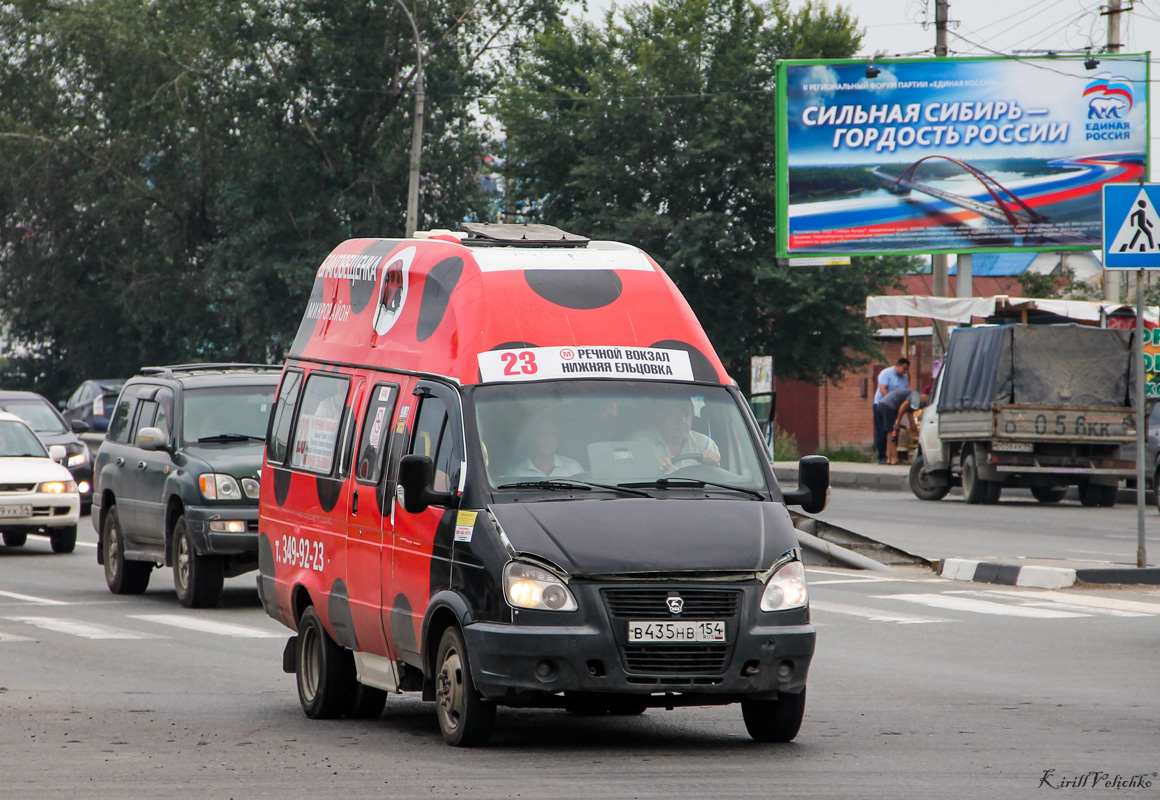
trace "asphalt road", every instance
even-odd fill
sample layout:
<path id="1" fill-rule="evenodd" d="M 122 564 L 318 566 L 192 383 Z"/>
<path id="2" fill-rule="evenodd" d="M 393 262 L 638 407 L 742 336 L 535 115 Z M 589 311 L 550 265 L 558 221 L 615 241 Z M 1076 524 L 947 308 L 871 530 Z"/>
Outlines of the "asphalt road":
<path id="1" fill-rule="evenodd" d="M 95 561 L 91 528 L 83 524 L 76 554 L 52 555 L 46 540 L 31 539 L 25 549 L 0 548 L 0 747 L 5 765 L 0 797 L 9 798 L 443 797 L 646 798 L 703 797 L 1012 798 L 1048 791 L 1041 785 L 1093 771 L 1151 782 L 1148 789 L 1097 789 L 1098 795 L 1160 797 L 1155 658 L 1160 637 L 1160 590 L 1071 590 L 1054 593 L 945 581 L 913 568 L 886 575 L 811 568 L 811 599 L 819 636 L 802 733 L 790 745 L 762 746 L 748 739 L 737 707 L 649 711 L 636 718 L 576 717 L 560 711 L 502 710 L 491 748 L 456 751 L 442 744 L 432 706 L 409 695 L 392 697 L 382 718 L 370 721 L 311 721 L 300 712 L 292 678 L 279 670 L 286 630 L 263 614 L 250 575 L 228 580 L 222 609 L 184 610 L 174 597 L 168 571 L 155 572 L 151 590 L 137 599 L 112 596 Z M 897 521 L 908 526 L 910 506 L 898 505 Z"/>
<path id="2" fill-rule="evenodd" d="M 828 508 L 816 517 L 931 560 L 953 557 L 972 559 L 1031 558 L 1110 562 L 1135 565 L 1138 536 L 1136 505 L 1122 503 L 1110 508 L 1089 508 L 1070 498 L 1054 505 L 1039 504 L 1025 491 L 1008 491 L 997 505 L 967 505 L 957 490 L 938 502 L 920 501 L 912 493 L 834 488 Z M 1150 564 L 1160 563 L 1160 515 L 1152 505 L 1145 510 L 1145 532 Z"/>

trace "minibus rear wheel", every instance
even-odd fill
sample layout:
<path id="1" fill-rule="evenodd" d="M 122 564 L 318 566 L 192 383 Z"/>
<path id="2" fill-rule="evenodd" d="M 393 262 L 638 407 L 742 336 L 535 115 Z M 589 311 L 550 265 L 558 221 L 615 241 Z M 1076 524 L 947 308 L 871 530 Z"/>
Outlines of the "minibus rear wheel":
<path id="1" fill-rule="evenodd" d="M 352 688 L 356 680 L 352 659 L 330 638 L 313 606 L 309 606 L 303 613 L 299 623 L 297 641 L 297 661 L 296 680 L 300 702 L 304 712 L 310 719 L 334 719 L 342 716 L 350 708 Z"/>
<path id="2" fill-rule="evenodd" d="M 741 704 L 744 721 L 748 732 L 755 741 L 766 743 L 782 743 L 792 741 L 799 731 L 804 715 L 806 694 L 804 689 L 798 694 L 778 693 L 776 700 L 742 699 Z"/>
<path id="3" fill-rule="evenodd" d="M 496 710 L 494 703 L 484 701 L 474 685 L 471 675 L 468 653 L 462 635 L 453 625 L 444 631 L 437 651 L 435 681 L 437 715 L 443 738 L 448 745 L 459 747 L 480 746 L 486 744 L 493 730 Z"/>

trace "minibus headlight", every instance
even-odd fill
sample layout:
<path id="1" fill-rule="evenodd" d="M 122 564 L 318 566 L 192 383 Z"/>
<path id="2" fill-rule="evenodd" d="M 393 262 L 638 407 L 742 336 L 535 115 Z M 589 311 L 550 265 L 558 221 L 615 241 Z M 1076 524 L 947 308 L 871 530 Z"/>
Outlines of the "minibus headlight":
<path id="1" fill-rule="evenodd" d="M 231 476 L 223 474 L 206 473 L 199 476 L 199 486 L 204 497 L 209 500 L 237 501 L 242 499 L 242 493 L 237 481 Z"/>
<path id="2" fill-rule="evenodd" d="M 763 593 L 760 604 L 761 610 L 768 612 L 788 610 L 805 606 L 808 602 L 808 597 L 803 564 L 798 561 L 791 561 L 782 566 L 769 580 Z"/>
<path id="3" fill-rule="evenodd" d="M 505 596 L 511 606 L 518 608 L 553 611 L 574 611 L 579 607 L 573 596 L 565 584 L 553 574 L 543 569 L 524 562 L 512 561 L 505 566 L 503 577 Z"/>

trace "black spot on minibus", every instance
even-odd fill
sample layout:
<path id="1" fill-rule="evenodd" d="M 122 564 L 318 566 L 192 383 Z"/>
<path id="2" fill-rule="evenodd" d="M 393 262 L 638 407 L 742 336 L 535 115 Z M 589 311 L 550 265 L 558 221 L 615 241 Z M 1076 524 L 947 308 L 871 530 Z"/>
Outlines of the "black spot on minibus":
<path id="1" fill-rule="evenodd" d="M 358 650 L 358 641 L 352 615 L 347 587 L 342 579 L 337 579 L 334 583 L 329 594 L 328 605 L 328 615 L 338 643 L 344 647 L 354 650 Z"/>
<path id="2" fill-rule="evenodd" d="M 680 350 L 688 352 L 694 380 L 718 383 L 720 379 L 711 361 L 698 349 L 688 343 L 677 340 L 664 340 L 653 343 L 650 347 L 663 349 Z"/>
<path id="3" fill-rule="evenodd" d="M 292 477 L 292 473 L 288 470 L 276 467 L 273 468 L 273 478 L 276 504 L 280 507 L 284 505 L 288 497 Z"/>
<path id="4" fill-rule="evenodd" d="M 317 492 L 320 504 L 323 510 L 328 513 L 332 511 L 335 507 L 341 494 L 343 486 L 343 481 L 325 477 L 319 476 L 316 479 Z"/>
<path id="5" fill-rule="evenodd" d="M 424 282 L 424 288 L 421 301 L 416 331 L 416 337 L 419 342 L 425 341 L 436 331 L 446 312 L 450 297 L 463 271 L 464 263 L 462 258 L 455 256 L 444 259 L 431 268 Z"/>
<path id="6" fill-rule="evenodd" d="M 538 295 L 553 304 L 572 309 L 587 310 L 605 307 L 613 303 L 622 293 L 623 285 L 618 275 L 612 270 L 542 270 L 528 269 L 524 274 L 529 287 Z"/>

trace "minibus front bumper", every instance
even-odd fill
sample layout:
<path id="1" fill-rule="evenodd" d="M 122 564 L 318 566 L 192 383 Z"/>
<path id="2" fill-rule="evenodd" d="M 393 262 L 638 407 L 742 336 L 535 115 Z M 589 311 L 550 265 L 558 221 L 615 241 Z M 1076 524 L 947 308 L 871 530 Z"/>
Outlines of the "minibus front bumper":
<path id="1" fill-rule="evenodd" d="M 637 610 L 619 611 L 601 600 L 599 591 L 576 591 L 582 608 L 597 609 L 596 613 L 579 611 L 567 614 L 519 613 L 514 624 L 478 622 L 464 626 L 475 686 L 485 698 L 501 700 L 529 693 L 587 692 L 629 694 L 688 693 L 738 699 L 742 696 L 772 699 L 778 692 L 797 693 L 804 688 L 817 637 L 806 608 L 774 613 L 756 612 L 757 587 L 737 594 L 745 597 L 733 615 L 719 613 L 726 626 L 726 643 L 632 643 L 628 641 L 629 619 L 643 615 Z M 544 624 L 556 616 L 566 624 Z M 674 615 L 663 621 L 681 620 Z"/>

